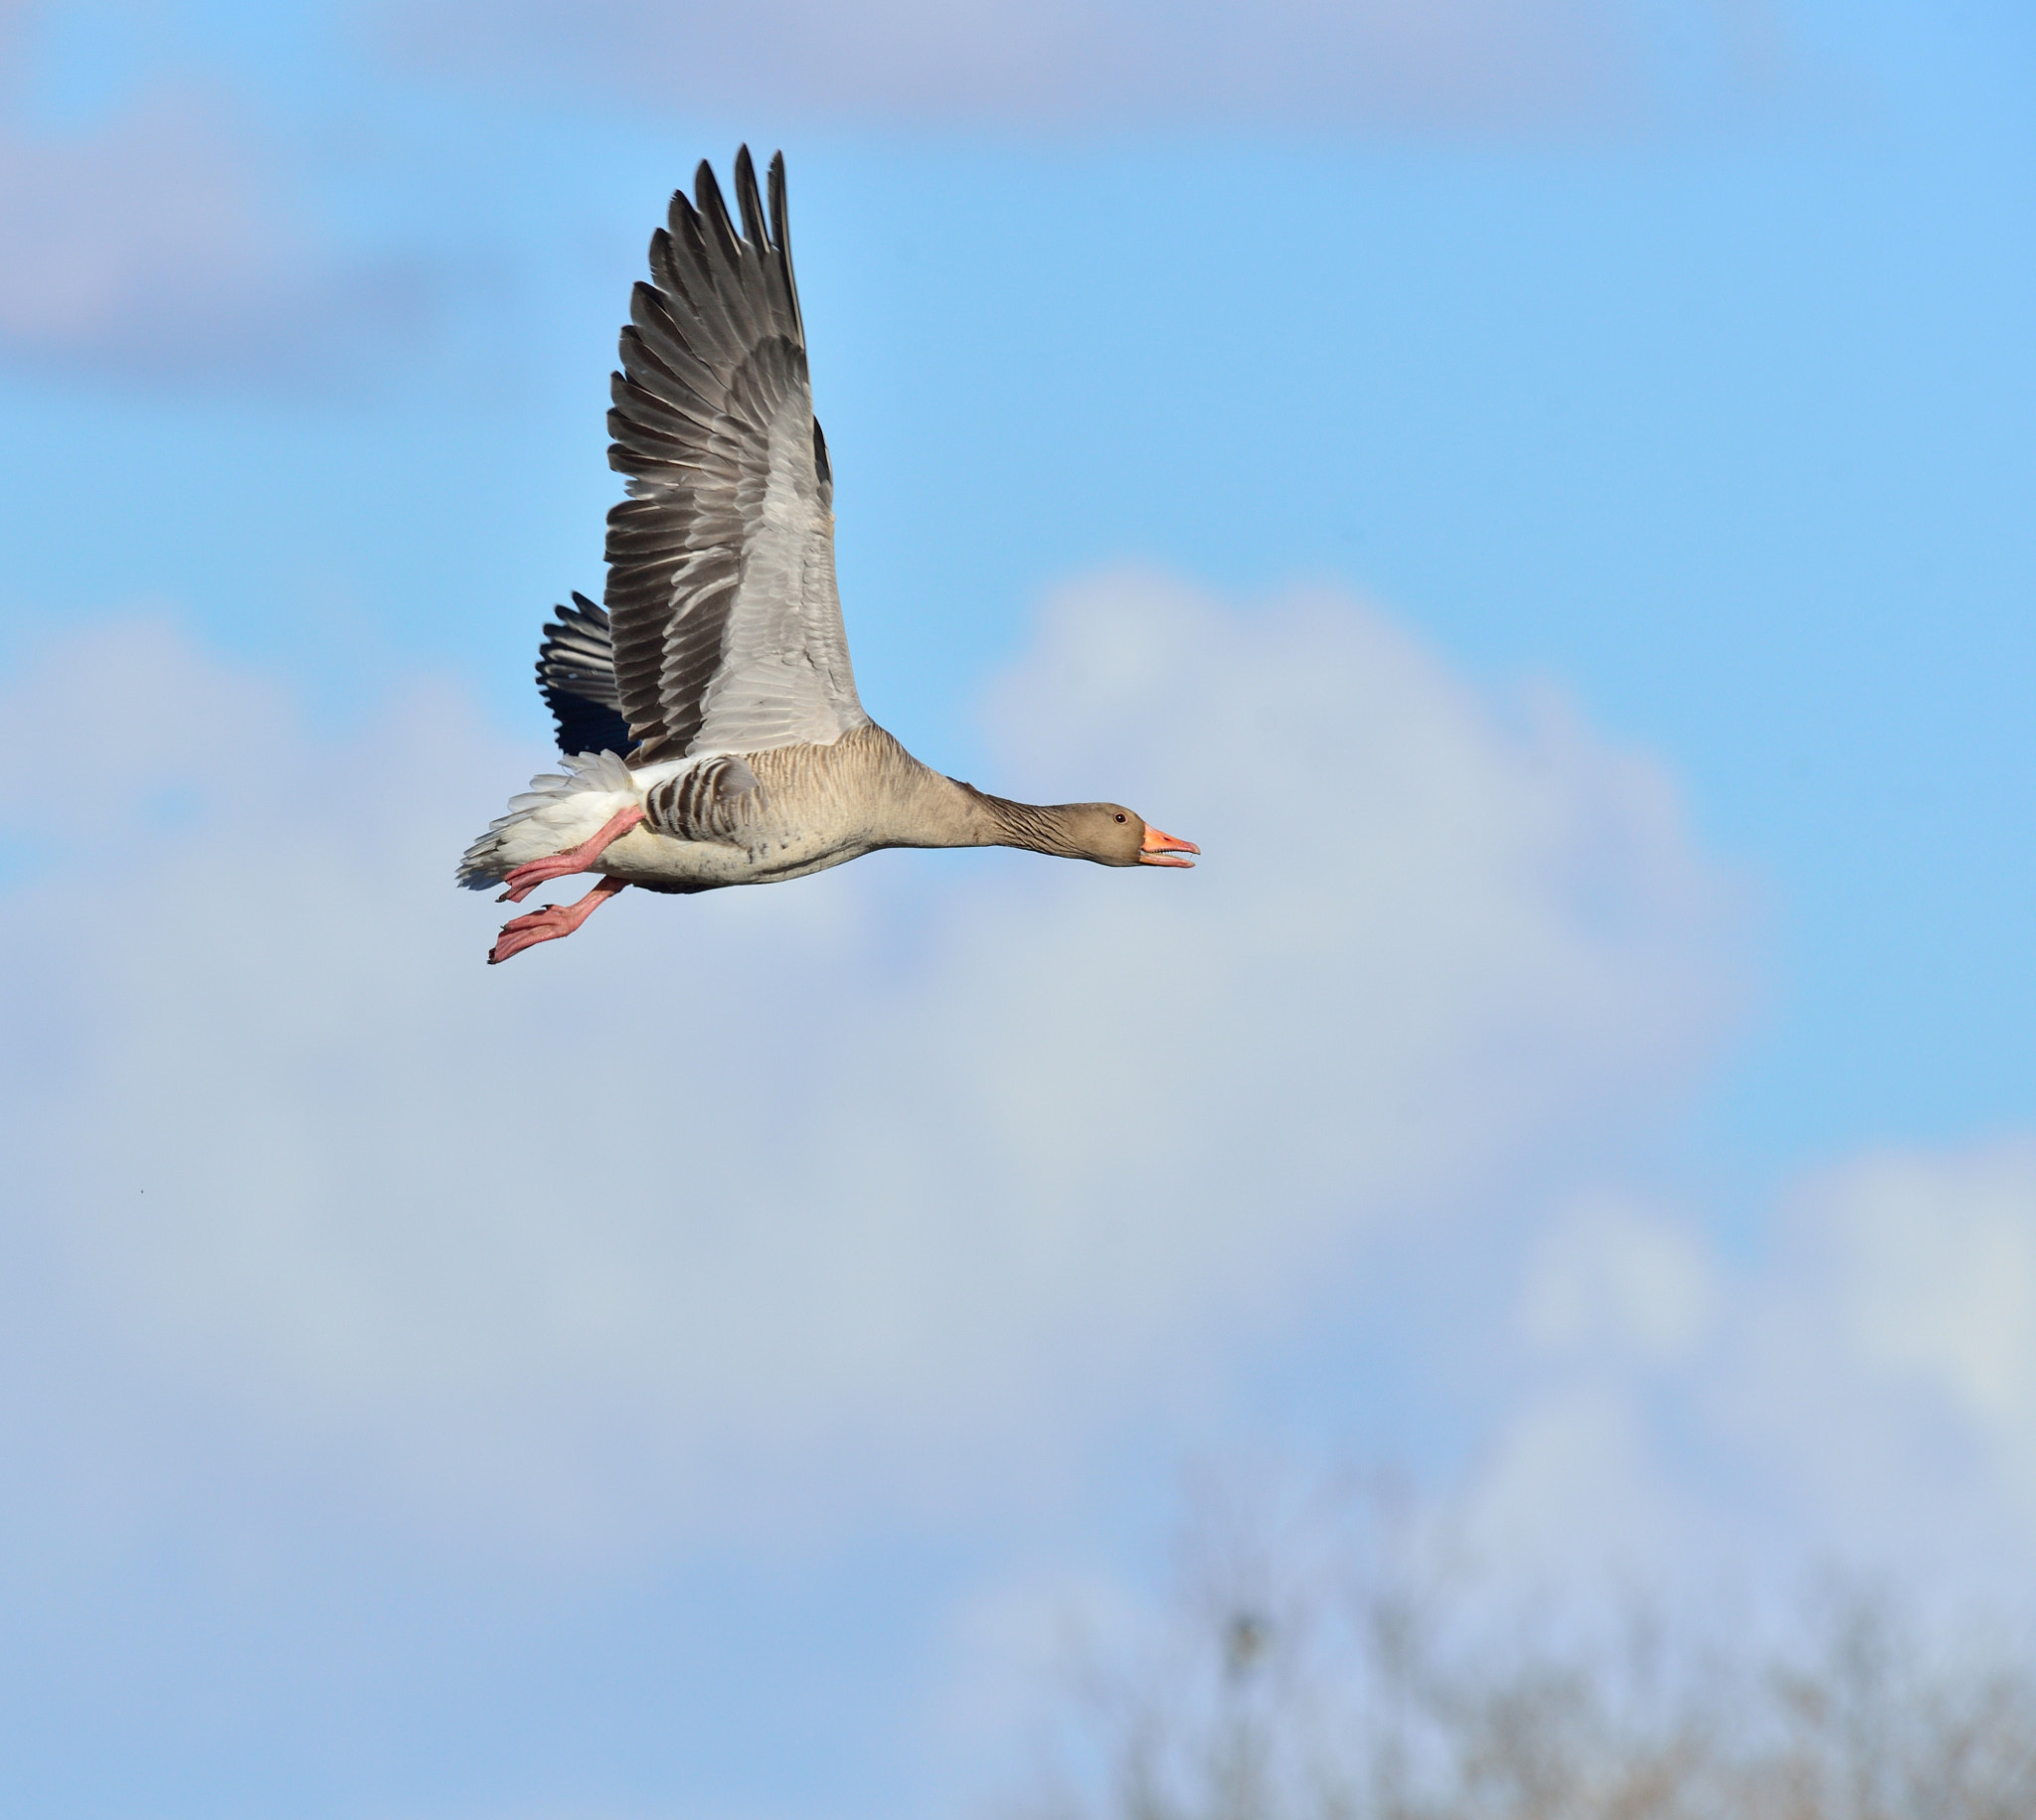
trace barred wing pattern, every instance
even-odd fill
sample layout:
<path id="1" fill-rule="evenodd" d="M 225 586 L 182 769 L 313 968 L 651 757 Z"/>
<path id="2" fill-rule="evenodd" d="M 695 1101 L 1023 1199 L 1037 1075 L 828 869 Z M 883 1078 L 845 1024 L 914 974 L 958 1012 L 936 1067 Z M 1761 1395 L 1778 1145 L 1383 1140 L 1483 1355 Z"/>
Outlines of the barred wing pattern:
<path id="1" fill-rule="evenodd" d="M 635 285 L 612 390 L 610 465 L 627 476 L 629 497 L 608 514 L 606 602 L 612 622 L 615 676 L 638 766 L 699 751 L 755 751 L 807 742 L 825 744 L 867 721 L 856 694 L 834 577 L 830 473 L 823 438 L 812 414 L 803 332 L 788 247 L 782 155 L 769 165 L 769 231 L 746 146 L 735 161 L 735 189 L 744 229 L 738 236 L 709 164 L 699 166 L 693 203 L 679 191 L 649 249 L 653 283 Z"/>
<path id="2" fill-rule="evenodd" d="M 557 723 L 559 747 L 566 756 L 608 750 L 620 757 L 629 754 L 632 741 L 618 703 L 608 614 L 600 607 L 575 591 L 572 605 L 555 607 L 555 618 L 545 626 L 537 664 L 538 686 Z"/>

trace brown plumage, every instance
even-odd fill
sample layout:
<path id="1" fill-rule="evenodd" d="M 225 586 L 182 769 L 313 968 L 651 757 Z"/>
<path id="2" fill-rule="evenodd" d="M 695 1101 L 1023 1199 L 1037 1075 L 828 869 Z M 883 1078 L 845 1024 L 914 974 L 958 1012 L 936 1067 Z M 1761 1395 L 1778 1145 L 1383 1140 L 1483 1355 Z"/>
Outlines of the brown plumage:
<path id="1" fill-rule="evenodd" d="M 925 766 L 861 711 L 834 582 L 831 467 L 810 400 L 802 322 L 790 260 L 782 156 L 771 159 L 767 218 L 747 146 L 735 160 L 739 234 L 709 166 L 702 162 L 691 202 L 680 192 L 649 249 L 653 282 L 636 284 L 612 388 L 610 464 L 626 476 L 629 496 L 608 515 L 606 608 L 578 596 L 545 631 L 537 677 L 558 722 L 567 774 L 538 778 L 463 856 L 459 882 L 518 903 L 542 881 L 580 871 L 599 872 L 603 882 L 575 906 L 546 908 L 506 924 L 490 962 L 574 931 L 599 904 L 629 884 L 678 893 L 795 878 L 882 848 L 1003 845 L 1115 866 L 1187 866 L 1194 849 L 1114 803 L 1032 806 L 984 793 Z"/>

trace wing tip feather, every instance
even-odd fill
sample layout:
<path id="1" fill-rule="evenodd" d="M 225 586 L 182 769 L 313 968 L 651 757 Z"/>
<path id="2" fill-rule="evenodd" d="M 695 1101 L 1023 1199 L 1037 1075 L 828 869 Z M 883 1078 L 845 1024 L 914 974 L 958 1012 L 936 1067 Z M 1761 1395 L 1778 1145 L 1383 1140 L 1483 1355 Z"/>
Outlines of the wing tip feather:
<path id="1" fill-rule="evenodd" d="M 638 741 L 635 763 L 683 751 L 699 737 L 707 706 L 701 691 L 718 670 L 736 574 L 701 565 L 705 544 L 725 545 L 724 515 L 739 507 L 723 432 L 744 441 L 766 426 L 756 416 L 763 400 L 800 398 L 811 424 L 811 448 L 824 536 L 833 478 L 824 433 L 810 410 L 802 316 L 790 254 L 785 160 L 781 149 L 772 152 L 761 187 L 756 157 L 744 142 L 732 163 L 732 197 L 724 192 L 710 160 L 700 160 L 691 193 L 674 191 L 663 227 L 650 237 L 649 281 L 636 282 L 620 344 L 623 372 L 611 376 L 608 465 L 626 478 L 625 497 L 610 508 L 606 611 L 613 617 L 615 687 Z M 827 673 L 848 677 L 845 648 Z M 850 679 L 846 704 L 860 715 Z M 835 605 L 833 643 L 843 643 Z M 731 200 L 742 217 L 740 234 L 730 212 Z M 739 364 L 750 376 L 738 387 Z"/>

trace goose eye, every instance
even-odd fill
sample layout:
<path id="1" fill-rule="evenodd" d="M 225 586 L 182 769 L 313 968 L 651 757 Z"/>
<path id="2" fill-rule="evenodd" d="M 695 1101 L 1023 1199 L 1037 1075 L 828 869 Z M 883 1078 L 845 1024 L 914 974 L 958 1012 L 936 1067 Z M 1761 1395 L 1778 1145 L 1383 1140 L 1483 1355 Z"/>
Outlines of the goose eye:
<path id="1" fill-rule="evenodd" d="M 1114 818 L 1116 822 L 1120 824 L 1126 821 L 1126 815 L 1122 813 L 1117 813 Z"/>

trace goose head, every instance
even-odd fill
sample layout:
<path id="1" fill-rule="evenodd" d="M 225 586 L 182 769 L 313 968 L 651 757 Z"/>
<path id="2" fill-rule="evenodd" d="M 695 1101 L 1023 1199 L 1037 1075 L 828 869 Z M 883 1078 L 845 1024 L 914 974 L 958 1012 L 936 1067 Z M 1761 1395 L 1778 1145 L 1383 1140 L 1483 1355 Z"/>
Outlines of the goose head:
<path id="1" fill-rule="evenodd" d="M 1148 865 L 1192 868 L 1194 861 L 1181 856 L 1200 853 L 1196 844 L 1175 838 L 1148 824 L 1134 812 L 1115 803 L 1071 805 L 1063 811 L 1067 838 L 1075 856 L 1113 866 Z"/>

